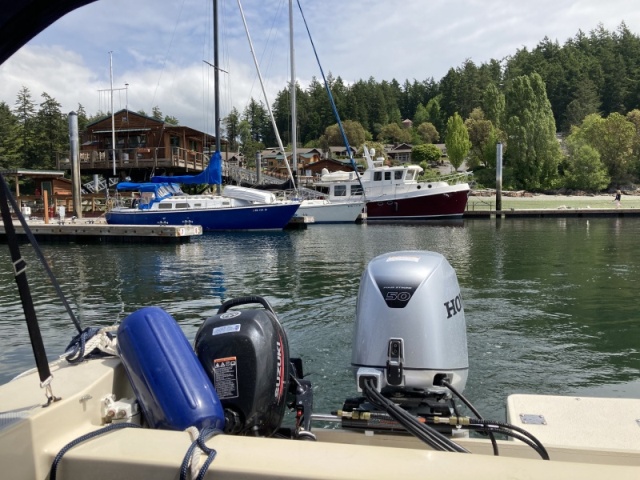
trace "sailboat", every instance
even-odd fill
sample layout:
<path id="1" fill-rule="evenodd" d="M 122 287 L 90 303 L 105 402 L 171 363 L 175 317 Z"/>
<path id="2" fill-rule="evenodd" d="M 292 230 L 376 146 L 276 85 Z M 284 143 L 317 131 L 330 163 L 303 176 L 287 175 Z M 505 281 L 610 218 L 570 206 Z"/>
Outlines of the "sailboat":
<path id="1" fill-rule="evenodd" d="M 294 216 L 313 216 L 315 224 L 338 223 L 354 223 L 361 217 L 365 204 L 364 199 L 353 199 L 349 201 L 330 200 L 325 198 L 314 198 L 310 199 L 303 199 L 300 207 Z M 289 22 L 290 44 L 290 59 L 291 71 L 290 92 L 291 112 L 292 122 L 291 127 L 292 149 L 292 163 L 297 166 L 297 115 L 296 92 L 295 57 L 293 15 L 293 0 L 289 0 Z"/>
<path id="2" fill-rule="evenodd" d="M 214 0 L 214 36 L 215 132 L 216 150 L 204 171 L 197 175 L 175 176 L 155 176 L 145 183 L 124 182 L 117 185 L 116 190 L 118 194 L 116 206 L 106 213 L 106 223 L 118 225 L 181 225 L 190 224 L 202 226 L 203 231 L 256 230 L 280 230 L 286 227 L 300 206 L 300 202 L 292 201 L 282 202 L 272 193 L 249 188 L 229 185 L 220 193 L 221 178 L 220 115 L 219 107 L 220 101 L 219 85 L 218 50 L 219 46 L 218 33 L 217 2 Z M 190 196 L 182 191 L 179 184 L 212 185 L 217 186 L 218 192 Z"/>
<path id="3" fill-rule="evenodd" d="M 326 198 L 314 191 L 307 192 L 308 198 L 304 198 L 305 192 L 298 187 L 284 148 L 267 96 L 259 65 L 254 50 L 253 45 L 242 7 L 241 0 L 237 0 L 238 5 L 254 62 L 276 138 L 286 166 L 294 192 L 292 200 L 301 202 L 300 206 L 294 216 L 299 217 L 313 217 L 311 224 L 345 223 L 355 223 L 360 219 L 363 212 L 364 198 L 352 198 L 343 201 Z M 297 117 L 295 63 L 293 32 L 293 1 L 289 0 L 289 22 L 291 69 L 290 94 L 292 124 L 291 122 L 292 154 L 292 162 L 295 172 L 297 163 Z M 347 149 L 350 150 L 347 143 Z"/>
<path id="4" fill-rule="evenodd" d="M 347 400 L 335 414 L 313 414 L 313 388 L 303 373 L 301 359 L 290 357 L 286 334 L 268 300 L 255 296 L 228 299 L 200 328 L 193 348 L 171 315 L 158 307 L 145 307 L 130 314 L 114 329 L 83 329 L 64 301 L 78 333 L 60 360 L 48 362 L 27 279 L 27 269 L 13 225 L 10 206 L 27 232 L 31 231 L 0 172 L 0 206 L 14 271 L 37 367 L 0 386 L 0 463 L 4 479 L 175 479 L 300 478 L 319 479 L 422 478 L 426 475 L 488 479 L 572 478 L 637 480 L 640 461 L 638 434 L 639 403 L 636 399 L 596 398 L 550 395 L 514 395 L 509 398 L 507 423 L 460 416 L 456 399 L 470 406 L 461 394 L 469 372 L 463 305 L 455 272 L 443 256 L 434 252 L 410 251 L 390 252 L 371 259 L 363 273 L 358 294 L 351 365 L 354 371 L 354 386 L 363 396 Z M 287 405 L 296 413 L 291 427 L 281 425 Z M 338 423 L 340 428 L 312 428 L 313 421 Z M 40 260 L 47 264 L 32 235 L 28 235 Z M 54 13 L 63 2 L 53 2 Z M 9 35 L 0 28 L 0 40 Z M 24 19 L 25 27 L 35 24 Z"/>

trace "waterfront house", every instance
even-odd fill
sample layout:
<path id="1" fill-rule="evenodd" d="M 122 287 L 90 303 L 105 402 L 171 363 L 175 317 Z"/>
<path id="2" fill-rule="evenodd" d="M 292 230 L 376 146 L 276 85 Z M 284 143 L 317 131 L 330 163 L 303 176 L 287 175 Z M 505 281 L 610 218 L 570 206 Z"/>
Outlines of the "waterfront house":
<path id="1" fill-rule="evenodd" d="M 204 153 L 214 149 L 215 140 L 213 136 L 189 127 L 170 124 L 158 119 L 124 109 L 115 113 L 113 117 L 106 116 L 88 125 L 81 135 L 80 144 L 80 169 L 82 175 L 98 174 L 107 177 L 114 177 L 114 168 L 118 178 L 128 177 L 137 181 L 147 180 L 154 174 L 195 174 L 203 170 L 208 163 L 208 156 Z M 60 170 L 70 170 L 71 166 L 68 155 L 58 157 L 56 167 Z"/>

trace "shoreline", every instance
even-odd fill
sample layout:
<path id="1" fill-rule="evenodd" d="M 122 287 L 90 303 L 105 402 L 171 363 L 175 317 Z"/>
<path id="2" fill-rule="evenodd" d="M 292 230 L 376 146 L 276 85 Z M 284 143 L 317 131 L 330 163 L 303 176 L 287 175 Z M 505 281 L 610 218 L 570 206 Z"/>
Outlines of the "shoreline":
<path id="1" fill-rule="evenodd" d="M 619 209 L 616 205 L 613 194 L 593 195 L 560 195 L 534 194 L 526 192 L 502 192 L 502 211 L 509 210 L 567 210 L 572 209 L 589 210 L 593 209 L 614 211 L 619 210 L 640 209 L 640 195 L 627 195 L 623 193 Z M 496 202 L 496 196 L 494 192 L 490 194 L 472 190 L 468 198 L 467 211 L 495 210 Z"/>

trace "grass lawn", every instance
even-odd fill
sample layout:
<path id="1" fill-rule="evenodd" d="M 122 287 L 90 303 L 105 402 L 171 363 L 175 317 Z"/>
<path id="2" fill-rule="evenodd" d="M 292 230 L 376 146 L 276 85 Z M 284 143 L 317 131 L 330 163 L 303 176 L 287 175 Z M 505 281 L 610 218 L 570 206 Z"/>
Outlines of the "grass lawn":
<path id="1" fill-rule="evenodd" d="M 515 197 L 505 196 L 503 191 L 502 200 L 502 210 L 514 209 L 518 210 L 531 209 L 557 209 L 561 208 L 572 209 L 616 209 L 613 195 L 579 196 L 553 195 L 536 195 L 525 197 Z M 495 210 L 496 203 L 496 199 L 495 195 L 486 197 L 471 195 L 468 200 L 467 210 Z M 623 194 L 620 208 L 629 209 L 640 208 L 640 196 Z"/>

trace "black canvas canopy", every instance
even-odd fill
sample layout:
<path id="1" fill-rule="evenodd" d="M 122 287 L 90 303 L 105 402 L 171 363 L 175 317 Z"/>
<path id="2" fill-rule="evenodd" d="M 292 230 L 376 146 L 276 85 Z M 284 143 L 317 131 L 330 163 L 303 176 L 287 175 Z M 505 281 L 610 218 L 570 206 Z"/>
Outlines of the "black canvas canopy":
<path id="1" fill-rule="evenodd" d="M 50 25 L 69 12 L 87 4 L 92 3 L 97 0 L 0 0 L 0 65 L 4 62 L 25 44 Z"/>

